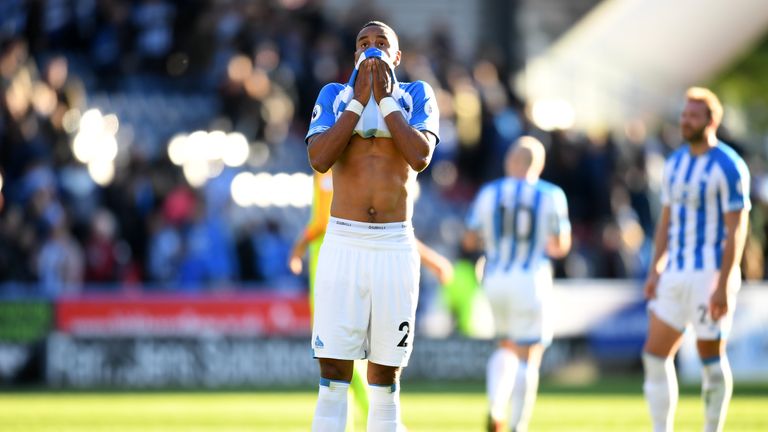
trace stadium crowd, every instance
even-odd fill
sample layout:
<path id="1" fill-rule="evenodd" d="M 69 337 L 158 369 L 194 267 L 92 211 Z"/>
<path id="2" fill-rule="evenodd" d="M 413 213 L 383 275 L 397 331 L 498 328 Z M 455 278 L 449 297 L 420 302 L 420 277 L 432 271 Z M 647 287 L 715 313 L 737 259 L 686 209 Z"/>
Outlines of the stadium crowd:
<path id="1" fill-rule="evenodd" d="M 327 81 L 346 82 L 352 67 L 352 41 L 361 24 L 375 14 L 360 10 L 342 19 L 329 20 L 316 3 L 259 1 L 177 2 L 162 0 L 85 2 L 9 0 L 0 9 L 0 293 L 72 294 L 87 289 L 186 291 L 242 289 L 300 290 L 306 282 L 291 275 L 286 265 L 290 246 L 309 214 L 304 207 L 241 208 L 230 197 L 231 179 L 239 172 L 309 172 L 303 140 L 316 94 Z M 525 132 L 540 138 L 547 147 L 548 160 L 542 177 L 561 186 L 568 197 L 574 236 L 573 252 L 556 267 L 560 277 L 643 278 L 649 258 L 663 159 L 680 141 L 673 118 L 654 133 L 639 123 L 629 123 L 622 133 L 584 133 L 573 130 L 542 131 L 529 120 L 525 103 L 512 90 L 504 56 L 491 48 L 478 49 L 476 59 L 458 59 L 448 33 L 436 29 L 428 39 L 401 41 L 409 49 L 398 72 L 400 81 L 425 80 L 435 89 L 441 114 L 441 140 L 429 169 L 419 176 L 421 191 L 413 223 L 420 238 L 451 258 L 459 256 L 460 230 L 466 208 L 481 183 L 502 175 L 501 159 L 511 142 Z M 223 167 L 199 185 L 169 158 L 167 146 L 175 134 L 214 129 L 241 132 L 250 142 L 250 156 L 243 167 Z M 113 174 L 96 176 L 76 155 L 74 138 L 84 113 L 93 108 L 116 115 L 119 125 Z M 765 162 L 758 153 L 745 154 L 752 170 L 754 204 L 752 233 L 746 254 L 746 277 L 763 279 L 767 199 Z M 751 148 L 723 137 L 742 151 Z"/>

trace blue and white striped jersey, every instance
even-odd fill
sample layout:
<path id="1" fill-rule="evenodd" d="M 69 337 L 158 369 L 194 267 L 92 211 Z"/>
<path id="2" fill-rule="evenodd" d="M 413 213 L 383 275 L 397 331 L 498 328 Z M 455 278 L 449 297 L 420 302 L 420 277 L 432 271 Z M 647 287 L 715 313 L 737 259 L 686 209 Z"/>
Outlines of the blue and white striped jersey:
<path id="1" fill-rule="evenodd" d="M 486 262 L 485 276 L 495 272 L 507 272 L 513 270 L 519 270 L 536 272 L 542 264 L 549 264 L 549 258 L 546 254 L 546 245 L 549 237 L 571 231 L 566 197 L 561 188 L 551 183 L 542 180 L 532 183 L 522 179 L 507 177 L 489 183 L 481 189 L 470 209 L 466 222 L 468 228 L 479 232 L 484 243 Z"/>
<path id="2" fill-rule="evenodd" d="M 690 153 L 689 146 L 685 145 L 673 153 L 667 160 L 665 165 L 661 195 L 662 204 L 670 209 L 670 221 L 668 231 L 668 270 L 711 270 L 720 268 L 725 235 L 724 213 L 752 208 L 749 196 L 750 174 L 744 161 L 733 149 L 720 141 L 716 146 L 702 155 L 695 156 Z"/>
<path id="3" fill-rule="evenodd" d="M 422 81 L 417 81 L 409 83 L 396 82 L 392 96 L 400 105 L 402 113 L 409 125 L 420 131 L 429 131 L 439 140 L 439 112 L 436 99 L 433 90 L 430 85 Z M 353 81 L 347 84 L 329 83 L 322 88 L 313 109 L 311 121 L 305 140 L 311 136 L 325 131 L 332 127 L 343 112 L 354 95 Z M 363 115 L 354 132 L 366 138 L 376 136 L 388 137 L 389 133 L 383 120 L 372 95 Z M 375 108 L 375 118 L 368 118 L 369 108 Z"/>

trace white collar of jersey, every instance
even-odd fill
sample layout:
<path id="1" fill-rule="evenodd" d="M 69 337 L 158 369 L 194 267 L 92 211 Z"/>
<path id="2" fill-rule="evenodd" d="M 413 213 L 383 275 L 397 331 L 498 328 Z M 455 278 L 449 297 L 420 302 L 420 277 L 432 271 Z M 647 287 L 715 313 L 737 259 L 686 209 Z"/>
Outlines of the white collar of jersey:
<path id="1" fill-rule="evenodd" d="M 386 52 L 376 48 L 369 48 L 362 53 L 358 59 L 349 81 L 348 84 L 350 87 L 354 87 L 354 83 L 357 76 L 359 67 L 363 61 L 369 58 L 378 58 L 382 60 L 389 66 L 392 78 L 394 82 L 397 82 L 396 76 L 394 72 L 394 65 L 392 59 L 390 59 Z"/>

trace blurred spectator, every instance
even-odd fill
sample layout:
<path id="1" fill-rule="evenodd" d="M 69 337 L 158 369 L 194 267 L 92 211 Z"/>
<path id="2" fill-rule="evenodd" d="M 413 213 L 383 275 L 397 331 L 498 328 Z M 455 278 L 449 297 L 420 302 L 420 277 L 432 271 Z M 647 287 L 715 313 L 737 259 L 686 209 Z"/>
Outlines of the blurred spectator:
<path id="1" fill-rule="evenodd" d="M 81 291 L 83 279 L 84 262 L 82 249 L 70 234 L 64 211 L 60 206 L 55 204 L 47 207 L 44 215 L 45 223 L 46 238 L 38 254 L 37 261 L 37 267 L 39 278 L 43 293 L 52 296 L 77 294 Z"/>
<path id="2" fill-rule="evenodd" d="M 91 223 L 91 231 L 85 247 L 85 281 L 91 283 L 113 283 L 117 281 L 119 272 L 118 251 L 118 247 L 115 241 L 116 221 L 112 214 L 104 209 L 99 209 L 94 214 Z"/>
<path id="3" fill-rule="evenodd" d="M 304 284 L 284 267 L 290 241 L 304 222 L 305 209 L 235 205 L 230 188 L 238 173 L 309 172 L 303 138 L 316 95 L 326 82 L 346 82 L 351 71 L 353 47 L 345 43 L 374 13 L 365 7 L 341 19 L 327 16 L 320 1 L 306 1 L 289 10 L 277 1 L 182 2 L 166 0 L 44 1 L 28 2 L 9 0 L 0 3 L 0 247 L 0 294 L 4 282 L 39 283 L 39 290 L 51 294 L 80 291 L 80 282 L 116 284 L 140 283 L 166 290 L 222 289 L 247 282 L 275 289 L 296 289 Z M 514 139 L 524 133 L 535 135 L 547 146 L 548 159 L 542 177 L 562 187 L 569 199 L 574 238 L 573 252 L 556 266 L 558 277 L 642 277 L 648 259 L 663 157 L 681 141 L 677 128 L 663 124 L 655 135 L 639 122 L 628 124 L 623 135 L 538 130 L 525 115 L 525 103 L 514 93 L 504 57 L 491 47 L 481 47 L 479 57 L 466 62 L 458 58 L 447 28 L 437 26 L 423 39 L 401 42 L 413 48 L 397 72 L 401 80 L 426 80 L 434 88 L 441 115 L 441 138 L 429 169 L 419 176 L 421 189 L 413 224 L 438 250 L 459 253 L 455 227 L 480 184 L 501 174 L 503 154 Z M 174 136 L 212 130 L 241 133 L 249 145 L 244 165 L 224 165 L 221 144 L 205 144 L 194 150 L 205 159 L 195 165 L 175 164 L 166 146 Z M 116 153 L 105 169 L 76 157 L 74 141 L 84 113 L 93 108 L 114 116 Z M 755 203 L 750 243 L 745 254 L 747 278 L 765 278 L 764 257 L 768 250 L 768 185 L 765 162 L 751 154 Z"/>
<path id="4" fill-rule="evenodd" d="M 288 290 L 296 288 L 296 284 L 290 282 L 294 279 L 287 265 L 292 245 L 290 240 L 283 235 L 280 231 L 279 225 L 277 221 L 270 219 L 266 221 L 263 229 L 256 233 L 253 237 L 253 241 L 257 254 L 259 271 L 267 285 L 271 288 L 276 290 L 280 290 L 284 289 Z"/>

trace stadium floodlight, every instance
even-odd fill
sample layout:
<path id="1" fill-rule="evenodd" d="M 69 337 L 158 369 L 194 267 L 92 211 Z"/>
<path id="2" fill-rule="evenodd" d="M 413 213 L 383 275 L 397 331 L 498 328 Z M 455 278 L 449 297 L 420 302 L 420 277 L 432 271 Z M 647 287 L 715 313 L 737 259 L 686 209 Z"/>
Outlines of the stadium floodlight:
<path id="1" fill-rule="evenodd" d="M 89 162 L 87 166 L 89 175 L 93 180 L 94 182 L 103 187 L 109 185 L 114 178 L 115 172 L 115 168 L 112 160 L 100 160 L 96 159 Z"/>
<path id="2" fill-rule="evenodd" d="M 291 195 L 295 194 L 296 192 L 293 187 L 293 182 L 290 175 L 286 173 L 278 173 L 272 177 L 271 182 L 272 183 L 270 188 L 272 205 L 279 207 L 284 207 L 288 206 L 291 200 Z"/>
<path id="3" fill-rule="evenodd" d="M 230 189 L 231 195 L 233 200 L 238 206 L 246 208 L 253 204 L 253 196 L 252 189 L 254 182 L 254 175 L 249 172 L 241 172 L 235 176 L 231 184 Z"/>
<path id="4" fill-rule="evenodd" d="M 206 182 L 208 178 L 209 166 L 207 160 L 203 160 L 198 158 L 199 159 L 188 160 L 183 166 L 183 173 L 188 183 L 192 186 L 196 188 L 203 186 Z"/>
<path id="5" fill-rule="evenodd" d="M 249 144 L 245 136 L 239 132 L 233 132 L 226 135 L 226 139 L 222 143 L 222 160 L 227 166 L 234 167 L 242 166 L 247 161 L 250 154 Z"/>
<path id="6" fill-rule="evenodd" d="M 532 106 L 531 113 L 532 119 L 535 124 L 544 131 L 561 130 L 566 130 L 571 128 L 575 123 L 575 113 L 573 107 L 568 101 L 560 99 L 551 99 L 553 100 L 542 99 L 534 102 Z"/>
<path id="7" fill-rule="evenodd" d="M 218 130 L 212 130 L 207 135 L 205 149 L 206 147 L 206 156 L 209 161 L 221 161 L 225 156 L 228 138 L 225 132 Z"/>
<path id="8" fill-rule="evenodd" d="M 177 134 L 171 138 L 168 145 L 167 150 L 169 158 L 174 165 L 178 166 L 182 166 L 186 160 L 186 153 L 185 149 L 186 145 L 186 141 L 188 137 L 186 134 Z"/>
<path id="9" fill-rule="evenodd" d="M 254 176 L 251 187 L 252 199 L 252 204 L 261 207 L 270 207 L 273 203 L 272 196 L 274 189 L 272 182 L 272 175 L 268 173 L 259 173 Z"/>
<path id="10" fill-rule="evenodd" d="M 313 190 L 313 181 L 312 177 L 304 173 L 299 172 L 291 175 L 291 184 L 292 182 L 291 191 L 289 197 L 289 204 L 294 207 L 301 208 L 311 205 Z"/>

